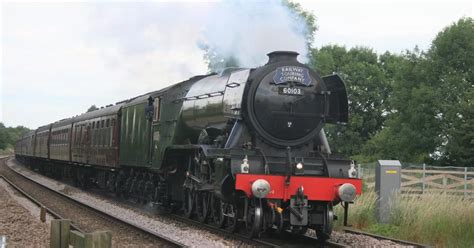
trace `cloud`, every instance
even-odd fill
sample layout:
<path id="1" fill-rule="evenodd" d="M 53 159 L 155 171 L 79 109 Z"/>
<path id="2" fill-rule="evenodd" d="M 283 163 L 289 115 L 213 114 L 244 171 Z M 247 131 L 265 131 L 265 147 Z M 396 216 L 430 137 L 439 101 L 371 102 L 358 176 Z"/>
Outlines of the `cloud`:
<path id="1" fill-rule="evenodd" d="M 340 44 L 348 47 L 363 46 L 374 48 L 375 52 L 382 53 L 387 51 L 398 53 L 408 49 L 412 49 L 417 45 L 422 49 L 428 49 L 431 42 L 442 29 L 464 16 L 473 16 L 474 10 L 472 1 L 420 0 L 411 1 L 407 0 L 400 1 L 386 0 L 374 1 L 368 0 L 355 2 L 346 0 L 326 1 L 328 0 L 316 1 L 299 0 L 304 8 L 315 12 L 319 29 L 315 36 L 315 46 L 319 47 L 329 44 Z"/>
<path id="2" fill-rule="evenodd" d="M 2 83 L 2 120 L 9 125 L 22 124 L 32 128 L 70 116 L 82 113 L 92 104 L 101 106 L 122 100 L 178 82 L 196 74 L 206 73 L 207 68 L 203 60 L 203 52 L 195 47 L 195 43 L 187 41 L 183 36 L 198 36 L 198 31 L 188 29 L 186 24 L 189 20 L 176 21 L 169 10 L 160 4 L 132 4 L 54 3 L 9 3 L 4 5 L 2 45 L 3 50 Z M 184 5 L 179 15 L 186 16 L 186 11 L 191 11 L 192 6 Z"/>

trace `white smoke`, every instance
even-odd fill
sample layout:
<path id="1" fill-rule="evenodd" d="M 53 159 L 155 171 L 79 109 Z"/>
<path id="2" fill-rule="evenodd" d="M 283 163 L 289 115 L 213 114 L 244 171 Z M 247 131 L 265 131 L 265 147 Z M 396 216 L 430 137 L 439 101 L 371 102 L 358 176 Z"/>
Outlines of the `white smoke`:
<path id="1" fill-rule="evenodd" d="M 207 73 L 207 66 L 204 60 L 205 52 L 209 50 L 219 55 L 219 58 L 232 58 L 237 60 L 239 66 L 252 67 L 263 65 L 267 60 L 267 53 L 278 50 L 290 50 L 300 53 L 299 61 L 307 62 L 307 48 L 305 36 L 307 32 L 306 22 L 299 16 L 294 13 L 280 0 L 250 1 L 237 0 L 206 3 L 152 3 L 154 2 L 104 4 L 96 8 L 93 17 L 95 26 L 91 35 L 94 41 L 97 42 L 97 36 L 103 36 L 102 53 L 107 59 L 110 66 L 118 66 L 122 70 L 129 71 L 133 80 L 151 83 L 157 80 L 166 84 L 174 83 L 197 74 Z"/>
<path id="2" fill-rule="evenodd" d="M 207 48 L 225 58 L 231 57 L 237 59 L 240 66 L 251 67 L 259 66 L 265 63 L 267 59 L 266 54 L 273 51 L 282 50 L 288 50 L 300 53 L 300 61 L 307 62 L 307 43 L 305 36 L 308 32 L 308 28 L 306 23 L 302 17 L 297 15 L 286 6 L 282 1 L 274 0 L 259 1 L 253 2 L 238 0 L 218 3 L 209 14 L 212 17 L 206 25 L 203 33 L 203 39 L 198 42 L 199 46 Z"/>

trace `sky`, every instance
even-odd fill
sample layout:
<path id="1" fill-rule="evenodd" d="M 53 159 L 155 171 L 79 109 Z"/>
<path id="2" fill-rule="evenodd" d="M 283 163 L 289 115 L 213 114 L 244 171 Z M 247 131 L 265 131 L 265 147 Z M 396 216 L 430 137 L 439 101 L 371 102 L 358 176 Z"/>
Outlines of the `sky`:
<path id="1" fill-rule="evenodd" d="M 211 47 L 222 52 L 236 51 L 243 56 L 239 59 L 249 66 L 256 66 L 265 62 L 266 53 L 276 49 L 295 50 L 300 53 L 300 60 L 304 61 L 306 52 L 302 45 L 300 23 L 278 5 L 252 1 L 223 2 L 219 1 L 155 2 L 134 3 L 119 1 L 92 2 L 78 1 L 23 2 L 3 1 L 0 5 L 0 121 L 7 126 L 21 125 L 32 128 L 85 112 L 92 104 L 103 106 L 170 85 L 195 75 L 207 73 L 203 47 Z M 372 48 L 379 53 L 387 51 L 398 53 L 418 47 L 426 51 L 437 33 L 460 18 L 474 16 L 473 1 L 310 1 L 300 0 L 304 9 L 315 13 L 317 20 L 318 30 L 315 35 L 314 47 L 319 47 L 330 44 L 343 45 L 347 47 L 364 46 Z"/>

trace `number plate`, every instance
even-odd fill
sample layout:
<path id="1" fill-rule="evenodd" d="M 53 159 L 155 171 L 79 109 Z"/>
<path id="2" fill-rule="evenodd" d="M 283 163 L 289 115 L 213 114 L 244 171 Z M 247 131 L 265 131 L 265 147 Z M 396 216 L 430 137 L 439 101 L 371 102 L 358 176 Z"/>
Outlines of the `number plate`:
<path id="1" fill-rule="evenodd" d="M 282 95 L 303 95 L 304 93 L 303 89 L 294 87 L 279 87 L 279 94 Z"/>

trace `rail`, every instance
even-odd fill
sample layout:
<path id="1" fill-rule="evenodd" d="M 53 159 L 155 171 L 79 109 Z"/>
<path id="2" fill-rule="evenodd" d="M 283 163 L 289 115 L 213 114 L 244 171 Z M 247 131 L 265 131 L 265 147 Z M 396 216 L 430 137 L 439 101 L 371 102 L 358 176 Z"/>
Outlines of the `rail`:
<path id="1" fill-rule="evenodd" d="M 42 184 L 27 176 L 22 174 L 17 171 L 10 168 L 11 167 L 6 166 L 9 170 L 40 187 L 50 192 L 68 200 L 72 202 L 77 205 L 84 207 L 100 215 L 105 216 L 113 221 L 136 230 L 150 236 L 167 243 L 168 246 L 173 247 L 186 247 L 185 245 L 179 242 L 169 238 L 145 227 L 142 227 L 131 222 L 103 211 L 88 204 L 82 202 L 70 197 L 63 193 L 50 188 Z M 40 207 L 44 205 L 39 201 L 24 191 L 10 180 L 3 175 L 1 176 L 6 182 L 24 195 L 30 200 Z M 47 208 L 47 212 L 48 212 L 57 219 L 63 219 L 60 215 L 56 213 L 52 210 Z M 71 227 L 76 230 L 83 232 L 80 228 L 75 225 L 71 223 Z M 4 163 L 5 158 L 1 159 L 1 163 Z"/>
<path id="2" fill-rule="evenodd" d="M 354 229 L 346 227 L 342 230 L 346 233 L 349 233 L 354 234 L 368 236 L 376 239 L 383 240 L 389 240 L 398 244 L 410 246 L 418 248 L 426 248 L 430 247 L 430 246 L 423 244 L 397 239 L 379 235 L 366 232 L 359 230 Z"/>
<path id="3" fill-rule="evenodd" d="M 190 219 L 177 215 L 170 215 L 172 218 L 188 224 L 194 225 L 216 233 L 252 244 L 258 247 L 282 247 L 298 245 L 298 246 L 325 247 L 346 247 L 348 246 L 331 241 L 329 241 L 322 243 L 313 237 L 307 236 L 302 236 L 297 239 L 289 238 L 283 239 L 276 237 L 254 238 L 252 239 L 242 234 L 230 232 L 229 230 L 221 229 L 209 224 L 204 224 L 198 221 Z M 100 214 L 105 215 L 117 221 L 133 227 L 148 234 L 162 238 L 170 242 L 175 242 L 149 229 L 138 226 L 126 220 L 111 215 L 101 210 L 70 197 L 63 193 L 50 188 L 19 172 L 7 166 L 9 170 L 41 187 L 73 202 L 79 204 Z M 50 209 L 46 210 L 61 220 L 61 216 Z M 30 196 L 29 199 L 42 206 L 40 202 Z M 185 246 L 179 243 L 178 243 L 172 246 L 183 247 Z M 77 230 L 80 230 L 76 225 Z"/>

